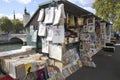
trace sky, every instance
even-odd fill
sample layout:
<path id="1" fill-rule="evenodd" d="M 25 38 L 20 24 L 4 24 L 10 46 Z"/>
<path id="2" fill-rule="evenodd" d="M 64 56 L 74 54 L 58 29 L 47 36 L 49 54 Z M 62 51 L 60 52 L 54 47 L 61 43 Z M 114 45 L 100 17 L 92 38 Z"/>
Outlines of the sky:
<path id="1" fill-rule="evenodd" d="M 17 19 L 21 19 L 22 21 L 24 12 L 25 6 L 27 8 L 27 12 L 29 12 L 31 16 L 32 16 L 39 6 L 39 4 L 43 3 L 44 2 L 49 1 L 47 0 L 0 0 L 0 17 L 5 16 L 6 16 L 10 19 L 13 19 L 13 13 L 15 12 L 16 17 Z M 95 13 L 95 11 L 96 10 L 92 9 L 92 3 L 96 0 L 67 0 L 79 6 L 80 7 L 81 7 L 93 13 Z"/>

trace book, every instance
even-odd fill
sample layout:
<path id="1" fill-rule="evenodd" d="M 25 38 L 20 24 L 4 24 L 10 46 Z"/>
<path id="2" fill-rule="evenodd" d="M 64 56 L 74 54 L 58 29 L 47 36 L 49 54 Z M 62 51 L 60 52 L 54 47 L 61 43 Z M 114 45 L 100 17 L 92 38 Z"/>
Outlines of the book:
<path id="1" fill-rule="evenodd" d="M 31 72 L 33 71 L 32 68 L 32 63 L 30 62 L 26 62 L 25 65 L 25 71 L 26 75 Z"/>
<path id="2" fill-rule="evenodd" d="M 25 72 L 25 65 L 23 64 L 21 64 L 15 67 L 16 73 L 16 78 L 22 80 L 24 79 L 26 75 Z"/>

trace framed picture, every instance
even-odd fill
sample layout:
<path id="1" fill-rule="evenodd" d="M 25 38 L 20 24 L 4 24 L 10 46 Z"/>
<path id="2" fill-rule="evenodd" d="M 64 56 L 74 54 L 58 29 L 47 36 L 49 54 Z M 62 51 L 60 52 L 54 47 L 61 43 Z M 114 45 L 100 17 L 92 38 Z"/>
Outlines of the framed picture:
<path id="1" fill-rule="evenodd" d="M 91 17 L 87 19 L 87 25 L 92 24 L 95 26 L 95 17 Z"/>
<path id="2" fill-rule="evenodd" d="M 83 32 L 88 32 L 88 27 L 89 26 L 85 25 L 83 27 Z"/>
<path id="3" fill-rule="evenodd" d="M 90 40 L 90 35 L 91 34 L 88 33 L 84 34 L 84 40 L 88 40 L 86 41 Z"/>
<path id="4" fill-rule="evenodd" d="M 88 32 L 95 32 L 95 26 L 92 24 L 88 24 Z"/>

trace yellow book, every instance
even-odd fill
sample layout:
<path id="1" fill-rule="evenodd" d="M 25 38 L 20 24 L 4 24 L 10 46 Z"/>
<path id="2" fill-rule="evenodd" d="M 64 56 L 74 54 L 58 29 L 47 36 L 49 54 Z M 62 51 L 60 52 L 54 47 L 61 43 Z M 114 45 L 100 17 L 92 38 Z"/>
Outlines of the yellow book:
<path id="1" fill-rule="evenodd" d="M 31 72 L 33 71 L 32 68 L 32 62 L 29 62 L 25 64 L 25 69 L 26 75 Z"/>

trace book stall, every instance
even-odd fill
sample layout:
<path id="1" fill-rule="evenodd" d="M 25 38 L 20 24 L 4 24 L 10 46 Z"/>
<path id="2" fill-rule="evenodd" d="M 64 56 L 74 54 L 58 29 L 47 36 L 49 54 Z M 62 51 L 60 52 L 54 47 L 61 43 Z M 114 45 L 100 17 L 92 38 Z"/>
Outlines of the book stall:
<path id="1" fill-rule="evenodd" d="M 15 57 L 6 58 L 3 62 L 5 63 L 4 66 L 6 72 L 11 73 L 10 77 L 11 76 L 16 79 L 23 80 L 64 80 L 69 76 L 78 70 L 83 66 L 96 67 L 95 63 L 92 60 L 92 56 L 93 56 L 105 45 L 106 25 L 100 21 L 102 19 L 89 12 L 81 8 L 70 2 L 65 0 L 63 0 L 53 1 L 53 0 L 46 3 L 40 5 L 38 9 L 31 18 L 29 22 L 26 25 L 27 41 L 27 45 L 31 46 L 35 46 L 36 48 L 35 50 L 36 52 L 32 54 L 28 54 Z"/>
<path id="2" fill-rule="evenodd" d="M 2 52 L 0 54 L 1 54 L 0 59 L 0 67 L 4 73 L 5 73 L 10 76 L 7 76 L 0 78 L 0 80 L 38 80 L 36 79 L 41 80 L 39 79 L 44 80 L 46 80 L 47 79 L 45 74 L 47 74 L 46 71 L 46 66 L 48 62 L 48 57 L 45 57 L 41 54 L 36 53 L 34 49 L 34 47 L 30 46 L 23 46 L 21 49 L 8 51 Z M 44 73 L 44 77 L 43 75 Z"/>

